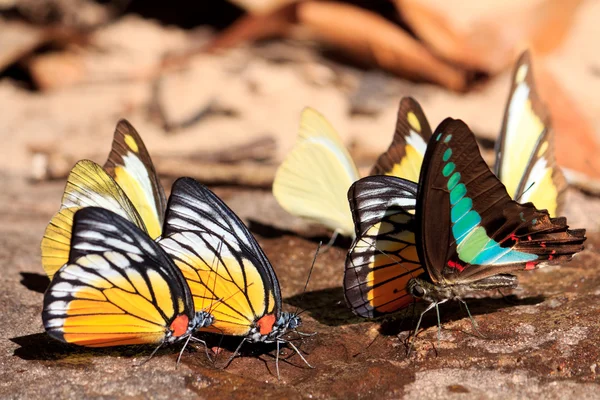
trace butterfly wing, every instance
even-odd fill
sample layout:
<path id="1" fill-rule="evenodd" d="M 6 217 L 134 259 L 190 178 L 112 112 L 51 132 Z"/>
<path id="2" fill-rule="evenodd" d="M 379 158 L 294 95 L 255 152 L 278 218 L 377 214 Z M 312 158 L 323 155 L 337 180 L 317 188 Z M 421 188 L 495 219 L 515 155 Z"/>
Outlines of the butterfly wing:
<path id="1" fill-rule="evenodd" d="M 144 222 L 149 235 L 154 239 L 161 235 L 164 214 L 166 206 L 166 197 L 148 152 L 140 136 L 130 123 L 125 120 L 120 120 L 116 128 L 110 154 L 104 168 L 114 179 L 123 190 L 134 206 Z"/>
<path id="2" fill-rule="evenodd" d="M 281 296 L 278 282 L 273 269 L 266 256 L 250 232 L 238 217 L 213 193 L 209 189 L 190 178 L 180 178 L 174 183 L 168 205 L 165 222 L 164 237 L 159 243 L 173 259 L 184 275 L 191 290 L 196 310 L 208 310 L 214 317 L 213 325 L 205 330 L 236 336 L 245 336 L 256 321 L 265 321 L 260 330 L 267 332 L 279 317 L 281 308 Z"/>
<path id="3" fill-rule="evenodd" d="M 276 173 L 273 185 L 273 193 L 279 204 L 289 213 L 318 222 L 347 236 L 352 236 L 354 229 L 349 208 L 346 199 L 346 194 L 350 185 L 359 178 L 358 172 L 348 152 L 334 129 L 322 115 L 310 108 L 306 108 L 302 113 L 298 140 L 295 146 L 278 169 Z"/>
<path id="4" fill-rule="evenodd" d="M 438 284 L 467 283 L 501 273 L 522 269 L 533 269 L 541 263 L 568 260 L 575 253 L 583 249 L 585 230 L 567 230 L 566 218 L 550 218 L 548 212 L 537 210 L 532 203 L 520 204 L 511 199 L 504 186 L 489 169 L 480 154 L 474 135 L 462 121 L 448 118 L 439 125 L 428 146 L 421 175 L 417 207 L 419 259 L 424 263 L 433 282 Z"/>
<path id="5" fill-rule="evenodd" d="M 398 112 L 396 128 L 393 140 L 387 151 L 380 156 L 372 170 L 370 175 L 390 175 L 406 179 L 413 182 L 418 182 L 421 167 L 427 144 L 432 133 L 430 126 L 420 105 L 413 98 L 406 97 L 401 100 Z"/>
<path id="6" fill-rule="evenodd" d="M 88 160 L 82 160 L 75 165 L 69 174 L 63 197 L 60 211 L 55 214 L 47 227 L 41 244 L 42 262 L 44 269 L 50 278 L 67 262 L 71 245 L 71 233 L 73 222 L 73 217 L 76 211 L 84 207 L 101 207 L 112 211 L 132 222 L 141 229 L 145 231 L 145 226 L 134 206 L 121 188 L 98 164 Z"/>
<path id="7" fill-rule="evenodd" d="M 496 157 L 495 172 L 505 186 L 510 196 L 521 203 L 532 202 L 540 209 L 547 209 L 550 215 L 557 216 L 566 186 L 566 182 L 554 158 L 553 135 L 549 114 L 539 97 L 535 87 L 531 62 L 528 52 L 522 55 L 517 63 L 512 79 L 512 86 L 505 112 L 500 136 L 496 146 Z"/>
<path id="8" fill-rule="evenodd" d="M 370 318 L 396 311 L 405 307 L 413 301 L 413 297 L 407 292 L 406 287 L 409 280 L 422 274 L 424 270 L 418 258 L 415 243 L 415 218 L 413 214 L 416 203 L 417 185 L 413 182 L 390 176 L 374 176 L 364 178 L 354 183 L 347 194 L 356 228 L 356 237 L 347 256 L 344 283 L 346 302 L 358 316 Z"/>
<path id="9" fill-rule="evenodd" d="M 143 232 L 129 221 L 108 210 L 94 207 L 89 207 L 76 212 L 73 227 L 72 249 L 68 263 L 57 272 L 45 295 L 42 316 L 45 328 L 49 335 L 64 342 L 93 347 L 156 343 L 179 337 L 186 333 L 195 312 L 189 290 L 181 273 L 164 251 Z"/>

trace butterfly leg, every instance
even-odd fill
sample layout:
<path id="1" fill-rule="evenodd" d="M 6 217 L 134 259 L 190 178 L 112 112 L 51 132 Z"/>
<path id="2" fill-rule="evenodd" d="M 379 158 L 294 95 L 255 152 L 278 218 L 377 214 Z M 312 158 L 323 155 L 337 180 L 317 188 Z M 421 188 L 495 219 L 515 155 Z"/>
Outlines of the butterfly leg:
<path id="1" fill-rule="evenodd" d="M 413 346 L 416 339 L 416 337 L 422 321 L 423 315 L 433 308 L 437 306 L 437 302 L 433 302 L 428 305 L 428 306 L 420 315 L 415 332 L 411 341 L 409 345 L 408 354 L 406 355 L 410 355 L 410 352 Z"/>
<path id="2" fill-rule="evenodd" d="M 465 307 L 468 315 L 471 321 L 474 331 L 482 338 L 486 338 L 479 330 L 476 322 L 472 316 L 466 302 L 464 300 L 460 299 L 459 300 Z"/>
<path id="3" fill-rule="evenodd" d="M 176 368 L 178 368 L 182 355 L 184 351 L 192 337 L 191 333 L 186 340 L 177 358 L 176 364 Z"/>
<path id="4" fill-rule="evenodd" d="M 191 337 L 191 340 L 196 342 L 199 343 L 203 344 L 207 358 L 209 359 L 209 361 L 213 362 L 213 360 L 208 351 L 208 348 L 206 342 L 200 339 L 193 337 Z"/>
<path id="5" fill-rule="evenodd" d="M 228 360 L 223 367 L 224 368 L 228 367 L 232 361 L 238 353 L 243 345 L 247 339 L 245 337 L 240 343 L 233 354 L 232 355 Z"/>
<path id="6" fill-rule="evenodd" d="M 293 350 L 294 350 L 308 367 L 312 369 L 313 368 L 314 368 L 305 358 L 296 346 L 291 342 L 286 340 L 287 341 L 279 341 L 277 342 L 285 343 L 291 346 Z"/>
<path id="7" fill-rule="evenodd" d="M 279 362 L 279 358 L 280 346 L 279 346 L 281 342 L 278 339 L 276 342 L 276 367 L 277 379 L 280 380 Z"/>
<path id="8" fill-rule="evenodd" d="M 441 329 L 442 331 L 441 324 L 441 319 L 439 311 L 439 304 L 441 304 L 447 301 L 447 299 L 446 299 L 439 302 L 435 303 L 436 312 L 437 316 L 438 328 L 437 336 L 438 346 L 438 348 L 440 343 L 441 337 Z"/>
<path id="9" fill-rule="evenodd" d="M 138 367 L 143 365 L 151 359 L 162 346 L 165 342 L 161 342 L 153 351 L 150 355 L 150 356 L 145 359 L 145 360 L 138 364 L 134 364 L 134 366 Z"/>

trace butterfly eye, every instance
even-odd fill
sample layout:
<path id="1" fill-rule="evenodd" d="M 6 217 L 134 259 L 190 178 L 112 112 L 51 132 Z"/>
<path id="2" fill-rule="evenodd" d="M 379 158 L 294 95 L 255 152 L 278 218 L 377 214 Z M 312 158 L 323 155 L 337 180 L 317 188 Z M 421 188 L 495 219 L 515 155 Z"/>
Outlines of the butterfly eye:
<path id="1" fill-rule="evenodd" d="M 409 291 L 410 293 L 413 297 L 422 298 L 425 294 L 426 293 L 422 286 L 417 282 L 413 280 L 413 284 L 409 286 Z"/>

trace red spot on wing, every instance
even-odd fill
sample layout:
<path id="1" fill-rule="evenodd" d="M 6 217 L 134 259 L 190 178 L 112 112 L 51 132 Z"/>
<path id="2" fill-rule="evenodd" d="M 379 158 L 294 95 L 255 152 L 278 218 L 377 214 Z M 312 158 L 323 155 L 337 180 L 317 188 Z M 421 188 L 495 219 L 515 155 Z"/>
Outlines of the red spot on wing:
<path id="1" fill-rule="evenodd" d="M 447 265 L 451 268 L 456 269 L 460 272 L 461 272 L 466 268 L 460 264 L 460 263 L 449 260 L 447 263 Z"/>
<path id="2" fill-rule="evenodd" d="M 173 321 L 170 326 L 171 331 L 173 332 L 173 337 L 177 337 L 181 336 L 186 333 L 188 328 L 189 320 L 188 316 L 184 314 L 177 316 Z"/>
<path id="3" fill-rule="evenodd" d="M 258 320 L 256 324 L 259 329 L 259 331 L 261 335 L 265 335 L 269 334 L 272 330 L 275 322 L 275 315 L 271 314 L 267 314 L 262 317 Z"/>
<path id="4" fill-rule="evenodd" d="M 537 262 L 536 262 L 531 261 L 526 263 L 525 270 L 532 270 L 536 268 Z"/>
<path id="5" fill-rule="evenodd" d="M 541 242 L 540 245 L 542 248 L 546 248 L 546 243 L 545 242 Z"/>

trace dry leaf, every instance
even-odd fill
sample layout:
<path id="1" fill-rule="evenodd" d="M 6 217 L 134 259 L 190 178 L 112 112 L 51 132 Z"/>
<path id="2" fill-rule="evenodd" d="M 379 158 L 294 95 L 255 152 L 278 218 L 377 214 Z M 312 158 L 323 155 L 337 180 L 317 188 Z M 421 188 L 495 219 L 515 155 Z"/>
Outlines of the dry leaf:
<path id="1" fill-rule="evenodd" d="M 82 81 L 87 77 L 87 70 L 82 56 L 71 52 L 56 52 L 39 55 L 28 61 L 29 70 L 33 80 L 38 88 L 43 91 L 52 90 L 73 85 Z"/>
<path id="2" fill-rule="evenodd" d="M 436 58 L 421 44 L 398 26 L 372 12 L 353 6 L 337 2 L 306 1 L 282 7 L 267 14 L 245 16 L 207 46 L 206 50 L 231 47 L 241 43 L 276 36 L 284 36 L 300 32 L 303 38 L 309 37 L 338 50 L 363 65 L 376 66 L 394 74 L 412 79 L 429 81 L 457 91 L 464 90 L 466 86 L 466 73 Z"/>
<path id="3" fill-rule="evenodd" d="M 575 12 L 582 0 L 542 0 L 514 2 L 508 6 L 503 2 L 458 1 L 433 3 L 427 0 L 394 0 L 398 11 L 411 27 L 419 38 L 424 41 L 434 54 L 449 62 L 469 68 L 495 74 L 510 66 L 523 49 L 529 48 L 539 53 L 550 52 L 560 45 L 573 23 Z M 473 20 L 465 22 L 465 16 L 455 8 L 466 11 L 470 8 L 478 8 L 481 12 Z M 455 12 L 449 13 L 452 8 Z"/>

